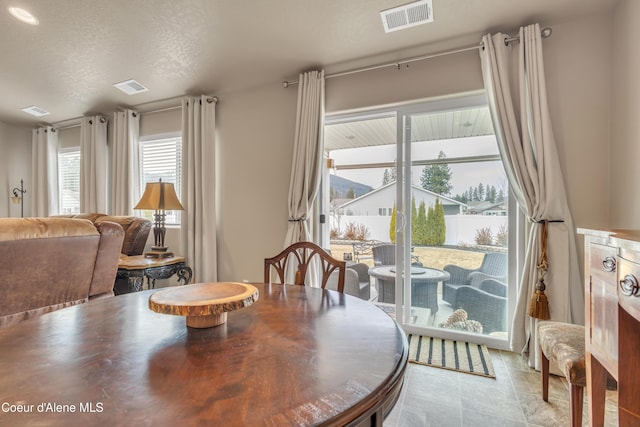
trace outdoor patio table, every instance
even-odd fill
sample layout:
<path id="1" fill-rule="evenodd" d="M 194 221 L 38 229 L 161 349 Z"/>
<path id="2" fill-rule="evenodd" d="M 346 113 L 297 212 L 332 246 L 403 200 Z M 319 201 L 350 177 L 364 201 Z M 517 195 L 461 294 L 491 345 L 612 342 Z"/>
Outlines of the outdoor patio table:
<path id="1" fill-rule="evenodd" d="M 439 282 L 449 280 L 450 276 L 448 272 L 432 268 L 416 267 L 411 267 L 411 296 L 412 306 L 417 307 L 430 308 L 432 317 L 438 311 L 437 292 L 437 287 Z M 378 286 L 378 302 L 395 303 L 395 290 L 396 270 L 396 266 L 380 266 L 369 269 L 369 275 L 376 278 Z"/>

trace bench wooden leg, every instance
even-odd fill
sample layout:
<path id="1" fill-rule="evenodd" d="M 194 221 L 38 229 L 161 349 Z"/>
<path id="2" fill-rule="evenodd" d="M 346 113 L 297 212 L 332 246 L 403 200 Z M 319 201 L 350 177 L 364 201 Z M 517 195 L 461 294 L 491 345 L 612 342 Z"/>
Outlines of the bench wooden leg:
<path id="1" fill-rule="evenodd" d="M 570 405 L 571 427 L 582 427 L 583 400 L 583 393 L 584 387 L 578 386 L 574 384 L 569 384 L 570 388 Z"/>
<path id="2" fill-rule="evenodd" d="M 544 401 L 548 401 L 548 397 L 549 375 L 549 360 L 543 352 L 541 347 L 539 351 L 540 353 L 541 367 L 542 389 L 542 397 Z"/>

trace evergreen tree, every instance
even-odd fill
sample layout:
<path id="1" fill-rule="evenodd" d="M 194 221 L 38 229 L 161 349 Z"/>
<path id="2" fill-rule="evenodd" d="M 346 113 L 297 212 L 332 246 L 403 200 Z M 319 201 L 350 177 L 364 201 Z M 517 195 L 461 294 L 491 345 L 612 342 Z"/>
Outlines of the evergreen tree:
<path id="1" fill-rule="evenodd" d="M 415 224 L 412 224 L 412 235 L 415 228 L 416 233 L 416 237 L 413 242 L 418 245 L 427 245 L 427 219 L 425 205 L 424 201 L 422 201 L 419 206 L 416 219 Z"/>
<path id="2" fill-rule="evenodd" d="M 505 200 L 505 196 L 504 191 L 503 189 L 500 189 L 497 196 L 496 200 L 497 202 L 501 202 Z"/>
<path id="3" fill-rule="evenodd" d="M 472 200 L 475 201 L 479 201 L 479 194 L 478 189 L 477 187 L 473 189 L 473 193 Z"/>
<path id="4" fill-rule="evenodd" d="M 478 190 L 478 199 L 479 201 L 483 201 L 485 198 L 485 189 L 482 183 L 479 183 L 477 188 Z"/>
<path id="5" fill-rule="evenodd" d="M 397 168 L 394 167 L 390 168 L 385 168 L 383 175 L 383 179 L 382 184 L 383 186 L 396 181 L 397 177 L 396 176 L 396 169 Z"/>
<path id="6" fill-rule="evenodd" d="M 395 202 L 394 204 L 390 221 L 390 226 L 389 231 L 390 241 L 394 243 L 396 242 L 396 207 Z"/>
<path id="7" fill-rule="evenodd" d="M 435 235 L 436 221 L 435 214 L 433 206 L 430 205 L 427 212 L 426 217 L 426 234 L 425 232 L 426 238 L 426 244 L 432 246 L 436 244 L 436 233 Z"/>
<path id="8" fill-rule="evenodd" d="M 440 202 L 439 198 L 437 198 L 435 203 L 434 212 L 434 244 L 439 246 L 444 245 L 446 238 L 446 229 L 444 209 L 442 204 Z"/>
<path id="9" fill-rule="evenodd" d="M 353 199 L 356 198 L 355 190 L 354 189 L 350 187 L 347 191 L 345 197 L 345 198 L 349 199 Z"/>
<path id="10" fill-rule="evenodd" d="M 491 185 L 492 186 L 487 186 L 487 192 L 486 190 L 485 200 L 492 203 L 495 203 L 497 197 L 496 190 L 495 186 Z"/>
<path id="11" fill-rule="evenodd" d="M 416 206 L 415 198 L 413 197 L 412 196 L 411 205 L 411 235 L 412 233 L 411 239 L 413 243 L 417 242 L 417 230 L 416 223 L 418 214 Z"/>
<path id="12" fill-rule="evenodd" d="M 424 166 L 421 177 L 421 184 L 424 189 L 431 191 L 437 194 L 445 195 L 449 195 L 453 187 L 451 183 L 452 173 L 447 163 L 441 163 L 439 164 Z M 446 159 L 446 154 L 441 150 L 437 158 L 440 160 Z"/>

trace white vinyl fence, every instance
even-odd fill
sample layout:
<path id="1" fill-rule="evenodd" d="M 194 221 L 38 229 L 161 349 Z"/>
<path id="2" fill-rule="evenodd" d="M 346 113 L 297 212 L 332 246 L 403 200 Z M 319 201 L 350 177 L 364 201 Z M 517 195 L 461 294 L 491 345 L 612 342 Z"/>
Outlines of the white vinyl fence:
<path id="1" fill-rule="evenodd" d="M 445 245 L 471 245 L 475 244 L 476 231 L 486 227 L 490 228 L 494 238 L 502 226 L 506 229 L 508 222 L 507 216 L 465 215 L 452 215 L 450 216 L 445 216 L 446 236 Z M 339 229 L 342 234 L 349 223 L 360 224 L 366 226 L 369 231 L 368 239 L 373 240 L 386 241 L 390 241 L 390 216 L 354 216 L 344 215 L 340 217 L 340 225 Z M 332 216 L 331 221 L 331 227 L 336 228 L 336 220 Z"/>

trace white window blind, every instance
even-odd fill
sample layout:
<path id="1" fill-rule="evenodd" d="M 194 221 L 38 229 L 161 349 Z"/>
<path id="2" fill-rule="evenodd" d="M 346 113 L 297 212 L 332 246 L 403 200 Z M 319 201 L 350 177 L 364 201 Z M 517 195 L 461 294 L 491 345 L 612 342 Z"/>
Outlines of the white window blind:
<path id="1" fill-rule="evenodd" d="M 76 214 L 80 213 L 80 147 L 63 148 L 58 151 L 58 172 L 59 202 L 60 214 Z"/>
<path id="2" fill-rule="evenodd" d="M 179 199 L 181 195 L 181 186 L 182 144 L 181 137 L 171 137 L 169 138 L 160 138 L 140 141 L 139 145 L 140 149 L 140 165 L 141 191 L 144 191 L 147 182 L 157 182 L 161 179 L 165 182 L 173 183 Z M 166 211 L 166 224 L 180 225 L 180 211 Z M 140 211 L 140 216 L 146 217 L 153 221 L 153 211 Z"/>

